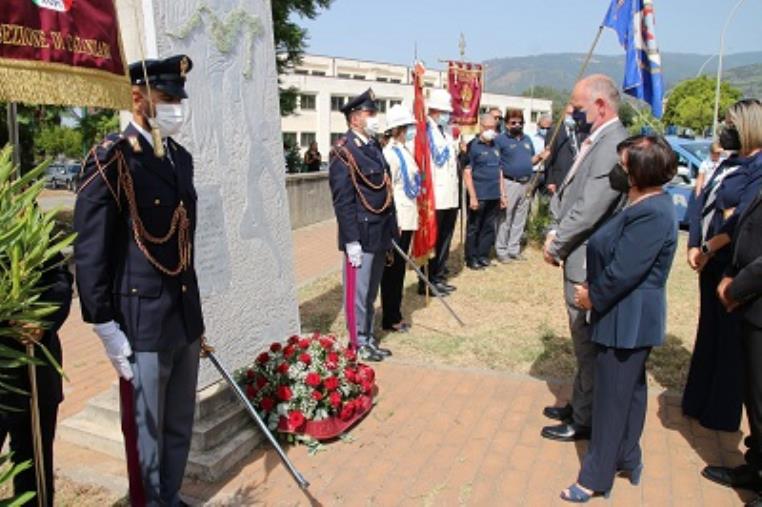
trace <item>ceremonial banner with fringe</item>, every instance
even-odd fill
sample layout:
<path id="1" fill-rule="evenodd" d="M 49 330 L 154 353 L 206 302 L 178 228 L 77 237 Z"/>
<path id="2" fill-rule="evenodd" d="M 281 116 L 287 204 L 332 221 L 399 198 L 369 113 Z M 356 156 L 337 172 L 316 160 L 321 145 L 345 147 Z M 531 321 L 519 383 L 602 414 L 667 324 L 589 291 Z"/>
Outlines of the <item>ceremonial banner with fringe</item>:
<path id="1" fill-rule="evenodd" d="M 417 199 L 419 224 L 413 238 L 412 257 L 417 260 L 427 259 L 436 244 L 437 231 L 436 212 L 427 129 L 427 119 L 425 106 L 423 77 L 425 72 L 424 66 L 420 63 L 416 63 L 414 73 L 414 114 L 417 129 L 415 140 L 414 158 L 418 166 L 421 177 L 421 189 Z"/>
<path id="2" fill-rule="evenodd" d="M 453 111 L 451 118 L 452 124 L 464 127 L 472 127 L 478 125 L 478 117 L 484 81 L 484 70 L 482 65 L 455 61 L 448 61 L 448 90 L 452 98 Z"/>
<path id="3" fill-rule="evenodd" d="M 0 101 L 79 106 L 91 106 L 118 109 L 131 109 L 130 84 L 124 59 L 116 10 L 113 0 L 3 0 L 0 4 Z"/>

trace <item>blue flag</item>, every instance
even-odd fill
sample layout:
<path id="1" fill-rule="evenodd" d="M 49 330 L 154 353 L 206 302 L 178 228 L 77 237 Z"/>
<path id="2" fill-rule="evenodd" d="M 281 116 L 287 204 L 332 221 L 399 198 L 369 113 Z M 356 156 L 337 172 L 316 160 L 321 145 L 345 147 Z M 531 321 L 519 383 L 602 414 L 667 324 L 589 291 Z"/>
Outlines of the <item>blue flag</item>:
<path id="1" fill-rule="evenodd" d="M 610 7 L 603 22 L 603 26 L 611 28 L 617 32 L 619 41 L 626 51 L 625 75 L 622 87 L 625 93 L 649 103 L 651 107 L 653 115 L 658 118 L 662 117 L 663 83 L 661 59 L 656 42 L 655 31 L 655 22 L 653 0 L 612 0 Z"/>

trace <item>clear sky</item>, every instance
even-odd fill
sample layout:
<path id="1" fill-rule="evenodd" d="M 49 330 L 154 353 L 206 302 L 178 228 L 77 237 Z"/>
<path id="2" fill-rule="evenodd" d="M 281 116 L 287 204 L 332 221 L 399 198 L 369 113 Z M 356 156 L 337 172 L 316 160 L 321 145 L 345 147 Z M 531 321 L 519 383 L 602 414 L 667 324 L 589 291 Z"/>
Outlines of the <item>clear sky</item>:
<path id="1" fill-rule="evenodd" d="M 393 63 L 409 64 L 413 59 L 416 42 L 419 56 L 430 67 L 442 67 L 436 60 L 459 57 L 458 36 L 462 31 L 466 39 L 466 59 L 476 61 L 508 56 L 524 56 L 543 53 L 586 52 L 612 0 L 334 0 L 333 5 L 314 20 L 295 19 L 309 30 L 308 53 L 347 57 Z M 662 51 L 713 54 L 718 51 L 721 30 L 730 11 L 738 0 L 655 0 L 657 41 Z M 746 0 L 737 13 L 726 35 L 726 53 L 762 50 L 762 0 Z M 606 29 L 598 46 L 598 54 L 615 54 L 620 50 L 614 32 Z"/>

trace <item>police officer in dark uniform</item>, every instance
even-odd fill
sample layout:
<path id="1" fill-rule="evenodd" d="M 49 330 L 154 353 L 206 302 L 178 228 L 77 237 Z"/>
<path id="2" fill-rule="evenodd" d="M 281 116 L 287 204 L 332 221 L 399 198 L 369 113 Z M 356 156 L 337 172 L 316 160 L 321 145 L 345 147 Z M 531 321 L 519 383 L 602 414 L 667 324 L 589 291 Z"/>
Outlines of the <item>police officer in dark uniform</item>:
<path id="1" fill-rule="evenodd" d="M 371 361 L 380 361 L 391 352 L 378 346 L 373 336 L 374 305 L 383 271 L 387 250 L 392 249 L 391 241 L 397 234 L 397 225 L 393 203 L 393 196 L 389 168 L 382 153 L 382 149 L 375 137 L 381 130 L 377 115 L 378 107 L 372 89 L 349 101 L 342 109 L 349 127 L 347 134 L 338 141 L 331 151 L 329 170 L 329 179 L 338 226 L 339 240 L 339 249 L 345 252 L 344 277 L 345 313 L 351 344 L 357 348 L 361 359 Z"/>
<path id="2" fill-rule="evenodd" d="M 92 323 L 121 379 L 122 418 L 130 480 L 130 493 L 133 504 L 182 506 L 179 494 L 190 447 L 201 338 L 205 330 L 192 252 L 196 220 L 196 194 L 193 183 L 193 158 L 173 137 L 184 122 L 181 100 L 187 98 L 184 84 L 193 62 L 186 56 L 180 55 L 161 60 L 148 60 L 131 64 L 133 118 L 123 133 L 111 135 L 91 150 L 84 164 L 73 224 L 78 235 L 75 246 L 76 275 L 84 321 Z"/>

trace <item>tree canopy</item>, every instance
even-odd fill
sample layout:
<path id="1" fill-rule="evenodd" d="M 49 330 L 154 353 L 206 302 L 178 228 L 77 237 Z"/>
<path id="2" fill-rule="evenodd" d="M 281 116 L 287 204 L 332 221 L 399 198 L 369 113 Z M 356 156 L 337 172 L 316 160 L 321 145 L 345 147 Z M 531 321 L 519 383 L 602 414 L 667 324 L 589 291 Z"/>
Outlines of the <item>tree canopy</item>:
<path id="1" fill-rule="evenodd" d="M 686 80 L 674 87 L 668 95 L 667 104 L 663 120 L 665 124 L 691 128 L 695 131 L 701 132 L 713 125 L 716 80 L 707 76 L 702 76 L 697 78 Z M 741 97 L 741 92 L 728 83 L 723 81 L 721 85 L 719 118 L 724 117 L 726 109 Z"/>
<path id="2" fill-rule="evenodd" d="M 295 15 L 303 18 L 314 19 L 319 13 L 320 9 L 325 9 L 329 7 L 333 0 L 277 0 L 272 2 L 272 8 L 275 48 L 278 54 L 277 63 L 277 70 L 279 75 L 283 74 L 288 68 L 299 63 L 303 54 L 308 37 L 307 30 L 299 26 L 293 19 Z M 297 92 L 294 88 L 281 88 L 280 100 L 281 112 L 284 116 L 292 113 L 296 107 Z"/>

